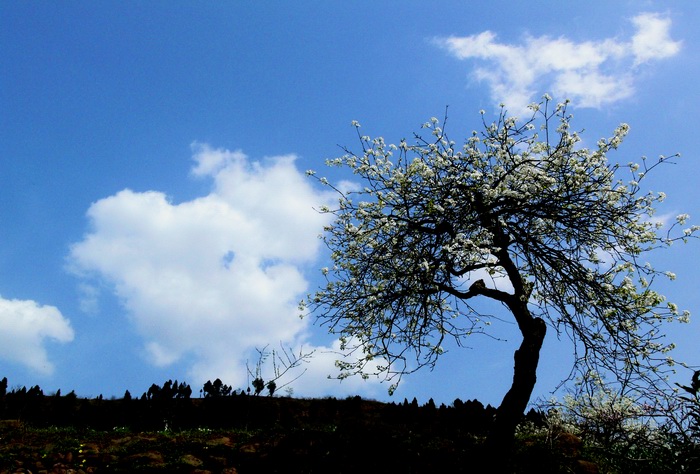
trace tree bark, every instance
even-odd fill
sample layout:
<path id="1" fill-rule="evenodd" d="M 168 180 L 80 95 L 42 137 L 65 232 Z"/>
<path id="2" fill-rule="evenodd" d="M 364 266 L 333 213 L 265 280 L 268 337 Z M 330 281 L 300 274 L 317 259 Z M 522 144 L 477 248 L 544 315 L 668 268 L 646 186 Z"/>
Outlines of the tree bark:
<path id="1" fill-rule="evenodd" d="M 521 420 L 531 396 L 536 382 L 536 373 L 540 352 L 546 332 L 545 322 L 540 318 L 533 318 L 525 308 L 525 314 L 516 315 L 523 338 L 521 345 L 514 355 L 514 372 L 512 385 L 498 408 L 492 429 L 487 439 L 487 445 L 489 453 L 504 461 L 513 451 L 516 427 Z"/>

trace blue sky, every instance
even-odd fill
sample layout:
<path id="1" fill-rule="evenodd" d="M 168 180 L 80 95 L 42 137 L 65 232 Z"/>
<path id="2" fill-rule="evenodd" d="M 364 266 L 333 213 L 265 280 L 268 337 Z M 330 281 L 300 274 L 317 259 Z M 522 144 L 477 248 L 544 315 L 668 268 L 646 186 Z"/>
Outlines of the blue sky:
<path id="1" fill-rule="evenodd" d="M 389 401 L 386 384 L 360 380 L 330 381 L 337 342 L 325 330 L 297 317 L 297 301 L 320 284 L 319 269 L 329 264 L 318 237 L 326 218 L 315 211 L 330 196 L 303 172 L 312 168 L 334 180 L 353 178 L 325 168 L 324 160 L 343 154 L 338 145 L 356 146 L 353 119 L 362 123 L 364 133 L 397 143 L 433 116 L 442 117 L 449 105 L 449 132 L 458 141 L 480 126 L 480 108 L 493 115 L 502 101 L 515 113 L 548 92 L 558 100 L 571 98 L 575 125 L 592 144 L 625 121 L 632 132 L 612 159 L 625 162 L 681 152 L 679 163 L 661 168 L 645 185 L 668 194 L 661 215 L 690 214 L 693 225 L 700 216 L 697 151 L 699 140 L 691 112 L 700 108 L 697 79 L 700 75 L 700 5 L 687 1 L 551 2 L 458 1 L 258 2 L 71 2 L 0 2 L 0 372 L 13 386 L 38 384 L 45 390 L 74 390 L 81 396 L 141 394 L 151 383 L 186 379 L 197 392 L 205 380 L 218 377 L 238 389 L 247 386 L 246 361 L 255 362 L 255 348 L 284 346 L 317 350 L 304 375 L 292 385 L 296 396 L 355 395 Z M 512 323 L 494 327 L 503 341 L 475 337 L 472 349 L 452 349 L 433 370 L 406 377 L 393 398 L 450 403 L 457 397 L 498 404 L 511 382 L 512 353 L 519 341 Z M 682 308 L 700 315 L 698 243 L 690 242 L 650 256 L 657 267 L 674 271 L 679 278 L 659 289 Z M 547 396 L 570 367 L 570 343 L 551 334 L 545 343 L 535 396 Z M 698 365 L 699 321 L 667 327 L 679 360 Z"/>

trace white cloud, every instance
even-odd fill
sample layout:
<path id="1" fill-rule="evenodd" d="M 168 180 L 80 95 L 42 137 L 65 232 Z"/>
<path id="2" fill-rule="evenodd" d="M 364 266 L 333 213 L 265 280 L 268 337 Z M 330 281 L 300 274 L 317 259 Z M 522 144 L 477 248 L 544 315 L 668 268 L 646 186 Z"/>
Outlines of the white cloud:
<path id="1" fill-rule="evenodd" d="M 34 370 L 44 374 L 51 374 L 54 368 L 48 357 L 44 343 L 49 340 L 65 343 L 73 340 L 74 334 L 69 322 L 54 306 L 42 306 L 31 300 L 10 300 L 0 297 L 0 359 L 6 360 L 22 364 Z"/>
<path id="2" fill-rule="evenodd" d="M 490 87 L 492 99 L 497 103 L 505 103 L 513 114 L 524 113 L 528 104 L 539 99 L 544 92 L 551 92 L 558 97 L 572 99 L 577 106 L 598 108 L 630 97 L 634 92 L 634 79 L 637 67 L 644 63 L 673 56 L 680 51 L 681 42 L 673 41 L 669 34 L 671 20 L 657 14 L 643 13 L 631 19 L 636 31 L 629 41 L 610 38 L 600 41 L 575 42 L 566 38 L 534 37 L 528 36 L 518 45 L 499 43 L 494 32 L 486 31 L 472 36 L 440 38 L 434 41 L 459 59 L 475 59 L 485 61 L 487 66 L 476 67 L 473 76 L 479 81 L 484 82 Z"/>
<path id="3" fill-rule="evenodd" d="M 307 370 L 297 383 L 292 384 L 295 394 L 301 396 L 312 396 L 321 394 L 325 396 L 342 396 L 352 394 L 361 394 L 367 398 L 377 397 L 381 395 L 386 395 L 391 382 L 384 382 L 384 376 L 370 376 L 367 380 L 358 375 L 346 378 L 339 382 L 335 377 L 340 373 L 335 365 L 336 360 L 343 360 L 347 362 L 352 362 L 358 360 L 352 353 L 344 357 L 340 348 L 340 341 L 334 340 L 330 346 L 314 347 L 315 351 L 310 363 L 303 367 Z M 376 372 L 380 361 L 371 361 L 366 368 L 368 373 Z M 402 387 L 406 386 L 408 382 L 404 379 Z"/>
<path id="4" fill-rule="evenodd" d="M 193 158 L 198 163 L 191 171 L 194 176 L 214 176 L 221 170 L 236 162 L 244 161 L 248 158 L 241 151 L 237 150 L 232 152 L 224 149 L 211 149 L 208 145 L 195 142 L 192 144 L 192 148 L 196 153 Z"/>
<path id="5" fill-rule="evenodd" d="M 212 148 L 204 144 L 193 144 L 194 176 L 213 179 L 212 191 L 205 196 L 182 203 L 174 203 L 160 191 L 134 192 L 128 189 L 94 203 L 87 212 L 92 230 L 71 248 L 69 259 L 71 270 L 87 279 L 95 276 L 112 287 L 144 341 L 143 349 L 152 365 L 167 366 L 181 360 L 189 367 L 191 381 L 196 383 L 217 377 L 236 388 L 247 384 L 246 360 L 255 356 L 255 349 L 280 343 L 290 347 L 308 346 L 310 320 L 298 318 L 298 302 L 310 288 L 302 269 L 316 261 L 320 248 L 319 234 L 330 217 L 313 210 L 337 197 L 315 190 L 307 176 L 295 167 L 293 155 L 266 158 L 261 162 L 252 161 L 241 152 Z M 303 380 L 306 390 L 324 390 L 328 385 L 327 376 L 337 371 L 324 348 L 319 348 Z"/>
<path id="6" fill-rule="evenodd" d="M 79 307 L 84 313 L 95 314 L 99 311 L 99 299 L 100 291 L 98 287 L 85 283 L 81 283 L 78 285 L 79 301 Z"/>
<path id="7" fill-rule="evenodd" d="M 669 31 L 671 24 L 671 20 L 652 13 L 639 14 L 631 20 L 637 28 L 637 32 L 632 39 L 632 49 L 634 53 L 635 60 L 635 64 L 640 64 L 655 59 L 660 59 L 670 57 L 678 53 L 681 47 L 681 42 L 672 40 L 669 35 Z"/>

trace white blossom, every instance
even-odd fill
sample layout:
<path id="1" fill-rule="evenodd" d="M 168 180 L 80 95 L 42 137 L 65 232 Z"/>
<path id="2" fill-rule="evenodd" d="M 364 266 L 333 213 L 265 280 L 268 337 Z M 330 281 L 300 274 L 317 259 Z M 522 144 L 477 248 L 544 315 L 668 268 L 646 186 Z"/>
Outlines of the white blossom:
<path id="1" fill-rule="evenodd" d="M 674 347 L 662 342 L 665 321 L 687 322 L 690 316 L 653 289 L 660 275 L 675 281 L 675 273 L 659 271 L 643 261 L 648 252 L 694 237 L 700 226 L 667 229 L 662 219 L 653 219 L 656 204 L 666 199 L 664 193 L 643 192 L 643 178 L 667 158 L 652 163 L 642 156 L 643 166 L 630 162 L 618 164 L 607 157 L 622 144 L 630 126 L 624 123 L 590 149 L 582 146 L 581 138 L 572 128 L 566 100 L 552 108 L 550 95 L 545 95 L 541 104 L 531 104 L 532 116 L 524 122 L 508 115 L 502 103 L 500 115 L 481 132 L 473 131 L 456 150 L 435 116 L 423 124 L 428 136 L 389 145 L 380 137 L 361 136 L 362 153 L 329 160 L 330 164 L 347 166 L 363 184 L 340 196 L 338 209 L 324 211 L 333 214 L 337 222 L 325 228 L 324 241 L 331 251 L 332 267 L 321 269 L 329 284 L 310 299 L 311 305 L 347 341 L 354 340 L 365 357 L 339 366 L 343 376 L 366 373 L 367 361 L 379 357 L 390 378 L 404 373 L 405 355 L 413 350 L 416 366 L 432 365 L 441 352 L 440 337 L 452 337 L 458 340 L 497 328 L 467 300 L 491 297 L 511 309 L 524 301 L 528 317 L 539 318 L 571 338 L 574 349 L 587 357 L 575 359 L 576 369 L 586 383 L 597 383 L 599 368 L 639 381 L 652 373 L 665 374 L 664 355 Z M 679 213 L 675 221 L 682 226 L 690 217 Z"/>

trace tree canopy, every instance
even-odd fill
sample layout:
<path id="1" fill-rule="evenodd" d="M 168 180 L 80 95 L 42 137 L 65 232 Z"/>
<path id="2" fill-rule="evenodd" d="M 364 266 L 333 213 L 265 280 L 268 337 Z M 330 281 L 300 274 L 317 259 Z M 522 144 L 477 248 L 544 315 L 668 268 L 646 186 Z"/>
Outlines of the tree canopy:
<path id="1" fill-rule="evenodd" d="M 672 273 L 658 270 L 643 259 L 648 252 L 694 236 L 699 227 L 680 228 L 689 216 L 680 214 L 672 224 L 654 216 L 665 195 L 659 192 L 643 192 L 641 184 L 651 171 L 679 155 L 634 163 L 612 163 L 606 155 L 621 144 L 630 127 L 624 123 L 592 147 L 583 146 L 579 132 L 573 131 L 566 103 L 553 104 L 547 95 L 541 103 L 530 105 L 532 114 L 522 121 L 508 115 L 505 106 L 492 124 L 482 116 L 483 130 L 474 132 L 460 145 L 449 139 L 443 122 L 435 118 L 423 125 L 430 136 L 417 135 L 396 145 L 362 135 L 358 122 L 354 122 L 362 148 L 361 154 L 345 149 L 345 155 L 328 161 L 328 165 L 348 168 L 361 179 L 361 186 L 344 190 L 310 171 L 311 175 L 338 192 L 338 207 L 320 209 L 335 217 L 322 236 L 331 253 L 332 266 L 322 269 L 328 282 L 304 302 L 321 323 L 339 336 L 344 350 L 353 350 L 357 359 L 339 361 L 340 375 L 382 373 L 390 379 L 436 363 L 448 337 L 460 344 L 474 333 L 489 333 L 489 318 L 475 302 L 482 297 L 501 303 L 513 317 L 524 338 L 516 354 L 513 386 L 501 406 L 511 405 L 511 417 L 527 403 L 535 383 L 535 372 L 546 327 L 569 336 L 575 356 L 573 373 L 585 379 L 611 373 L 625 384 L 648 384 L 670 369 L 672 344 L 663 339 L 662 325 L 668 321 L 686 322 L 690 316 L 653 289 L 657 278 L 675 279 Z"/>

